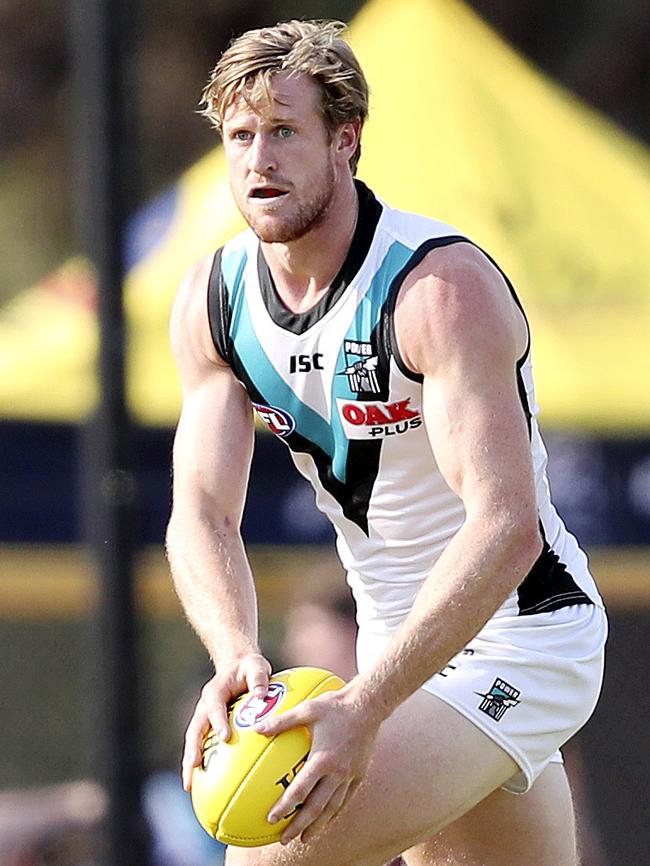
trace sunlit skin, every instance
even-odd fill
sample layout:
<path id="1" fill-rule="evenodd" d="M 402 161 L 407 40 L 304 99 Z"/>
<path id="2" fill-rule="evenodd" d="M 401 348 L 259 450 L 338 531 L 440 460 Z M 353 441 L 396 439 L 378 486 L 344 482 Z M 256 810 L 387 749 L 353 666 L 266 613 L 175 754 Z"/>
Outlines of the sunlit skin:
<path id="1" fill-rule="evenodd" d="M 518 772 L 519 764 L 495 737 L 422 686 L 466 647 L 530 573 L 541 554 L 540 518 L 529 431 L 515 372 L 529 346 L 527 324 L 499 270 L 473 245 L 459 242 L 435 247 L 408 262 L 395 291 L 390 354 L 397 348 L 407 369 L 422 379 L 421 410 L 427 437 L 421 467 L 431 466 L 463 504 L 466 519 L 440 551 L 432 551 L 430 574 L 421 574 L 421 559 L 409 565 L 412 536 L 389 542 L 405 552 L 385 560 L 410 582 L 420 581 L 416 600 L 397 628 L 378 629 L 380 644 L 360 647 L 361 670 L 341 687 L 261 720 L 255 729 L 270 739 L 296 727 L 309 727 L 312 742 L 306 762 L 266 815 L 271 825 L 292 814 L 278 844 L 257 849 L 231 846 L 225 860 L 230 866 L 380 866 L 404 850 L 407 866 L 472 863 L 487 866 L 576 866 L 571 794 L 561 765 L 547 766 L 529 793 L 516 798 L 500 788 Z M 182 412 L 174 442 L 173 509 L 167 533 L 167 547 L 176 589 L 189 619 L 213 660 L 215 673 L 203 687 L 187 729 L 183 760 L 183 785 L 189 791 L 209 726 L 225 744 L 232 738 L 227 707 L 247 690 L 262 698 L 268 692 L 271 664 L 260 651 L 258 602 L 253 572 L 241 531 L 255 436 L 251 398 L 213 339 L 206 301 L 215 258 L 211 253 L 198 264 L 181 287 L 172 314 L 171 339 L 183 387 Z M 311 309 L 328 291 L 349 250 L 358 216 L 358 199 L 349 162 L 358 147 L 361 123 L 357 118 L 329 130 L 321 113 L 318 84 L 308 76 L 277 72 L 267 93 L 252 105 L 240 96 L 225 108 L 222 127 L 228 173 L 235 201 L 260 242 L 280 300 L 295 313 Z M 377 296 L 369 293 L 342 310 L 337 322 L 348 328 L 350 315 Z M 258 302 L 260 286 L 246 275 L 241 288 L 245 302 Z M 565 670 L 578 681 L 576 666 L 566 667 L 558 652 L 558 670 L 547 657 L 551 683 Z M 301 612 L 310 650 L 314 649 L 319 623 Z M 327 338 L 334 364 L 343 333 L 336 323 Z M 402 228 L 388 226 L 391 210 L 386 211 L 385 240 L 399 240 Z M 405 249 L 420 236 L 420 228 L 404 237 Z M 372 273 L 357 281 L 359 296 Z M 373 564 L 362 554 L 370 578 Z M 317 579 L 311 567 L 304 579 Z"/>
<path id="2" fill-rule="evenodd" d="M 279 73 L 274 76 L 271 90 L 273 102 L 264 101 L 253 108 L 241 97 L 225 109 L 223 134 L 230 184 L 236 202 L 245 219 L 261 240 L 264 253 L 283 301 L 297 312 L 313 306 L 327 290 L 347 252 L 356 222 L 358 205 L 349 160 L 356 148 L 360 129 L 358 121 L 343 124 L 334 131 L 327 130 L 320 110 L 318 87 L 308 76 Z"/>
<path id="3" fill-rule="evenodd" d="M 527 326 L 499 272 L 472 245 L 460 243 L 433 249 L 404 277 L 394 313 L 394 336 L 409 369 L 422 376 L 422 412 L 432 453 L 443 479 L 463 502 L 467 519 L 435 561 L 418 592 L 417 601 L 380 654 L 344 686 L 264 720 L 257 730 L 270 738 L 297 726 L 309 726 L 313 743 L 305 765 L 269 811 L 270 823 L 295 812 L 278 845 L 257 849 L 230 847 L 227 866 L 378 866 L 408 848 L 408 866 L 450 862 L 443 847 L 413 849 L 463 814 L 480 810 L 448 838 L 457 863 L 574 866 L 570 792 L 559 764 L 544 770 L 545 782 L 510 806 L 512 795 L 497 790 L 518 771 L 516 761 L 472 722 L 420 686 L 466 646 L 521 582 L 538 558 L 542 547 L 529 436 L 514 371 L 527 345 Z M 259 651 L 256 584 L 240 531 L 253 450 L 254 425 L 249 396 L 214 345 L 206 313 L 206 294 L 214 257 L 206 256 L 182 286 L 172 314 L 172 342 L 183 385 L 183 406 L 174 446 L 174 505 L 166 539 L 174 580 L 186 612 L 214 662 L 215 674 L 203 688 L 187 730 L 183 762 L 183 782 L 188 791 L 208 725 L 229 741 L 228 704 L 246 690 L 261 696 L 267 692 L 272 665 Z M 276 75 L 271 101 L 252 108 L 240 99 L 228 107 L 224 121 L 225 150 L 232 188 L 239 206 L 259 236 L 281 300 L 294 311 L 307 310 L 327 292 L 349 249 L 357 217 L 357 198 L 349 162 L 357 147 L 360 122 L 345 123 L 328 134 L 318 108 L 316 84 L 303 76 Z M 510 833 L 522 846 L 503 860 L 503 838 Z"/>

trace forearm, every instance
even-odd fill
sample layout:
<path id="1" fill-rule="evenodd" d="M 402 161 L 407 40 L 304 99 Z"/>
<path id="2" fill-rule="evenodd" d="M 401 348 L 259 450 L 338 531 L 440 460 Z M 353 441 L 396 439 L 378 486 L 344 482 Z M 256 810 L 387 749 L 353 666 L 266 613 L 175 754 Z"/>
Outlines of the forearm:
<path id="1" fill-rule="evenodd" d="M 204 644 L 217 669 L 224 662 L 258 650 L 258 625 L 257 602 L 254 581 L 240 534 L 236 531 L 218 529 L 214 521 L 198 517 L 192 518 L 176 511 L 172 514 L 167 533 L 167 551 L 176 590 L 189 621 Z"/>
<path id="2" fill-rule="evenodd" d="M 422 587 L 409 614 L 395 634 L 385 653 L 374 667 L 355 678 L 350 687 L 350 698 L 366 706 L 369 713 L 385 718 L 429 678 L 444 667 L 479 631 L 510 593 L 525 577 L 541 550 L 541 539 L 534 531 L 525 534 L 513 527 L 512 522 L 501 527 L 479 520 L 466 522 L 441 555 Z"/>

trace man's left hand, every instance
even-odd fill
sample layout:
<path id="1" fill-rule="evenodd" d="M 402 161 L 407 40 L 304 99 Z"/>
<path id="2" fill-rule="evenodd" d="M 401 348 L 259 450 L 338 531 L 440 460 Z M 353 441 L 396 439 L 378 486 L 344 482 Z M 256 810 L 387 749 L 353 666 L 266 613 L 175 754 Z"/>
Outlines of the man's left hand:
<path id="1" fill-rule="evenodd" d="M 283 845 L 296 837 L 305 843 L 320 832 L 344 807 L 362 780 L 370 760 L 380 722 L 371 720 L 363 709 L 353 704 L 346 695 L 349 684 L 343 689 L 321 695 L 256 726 L 257 731 L 267 736 L 272 736 L 301 725 L 309 727 L 312 737 L 312 746 L 306 763 L 273 807 L 268 817 L 271 824 L 298 809 L 297 813 L 285 830 L 280 840 Z"/>

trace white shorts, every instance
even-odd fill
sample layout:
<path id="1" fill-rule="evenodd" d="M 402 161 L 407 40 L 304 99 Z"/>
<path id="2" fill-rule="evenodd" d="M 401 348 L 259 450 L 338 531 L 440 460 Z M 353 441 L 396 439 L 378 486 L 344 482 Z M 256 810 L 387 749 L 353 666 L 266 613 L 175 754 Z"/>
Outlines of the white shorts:
<path id="1" fill-rule="evenodd" d="M 501 616 L 491 619 L 474 639 L 440 672 L 425 682 L 422 687 L 450 705 L 479 728 L 513 758 L 521 770 L 502 787 L 514 793 L 524 793 L 549 763 L 562 760 L 558 749 L 584 725 L 594 710 L 601 688 L 608 626 L 604 610 L 596 605 L 577 605 L 546 613 L 523 616 Z M 394 632 L 382 633 L 360 631 L 357 646 L 358 670 L 366 669 L 383 653 Z"/>

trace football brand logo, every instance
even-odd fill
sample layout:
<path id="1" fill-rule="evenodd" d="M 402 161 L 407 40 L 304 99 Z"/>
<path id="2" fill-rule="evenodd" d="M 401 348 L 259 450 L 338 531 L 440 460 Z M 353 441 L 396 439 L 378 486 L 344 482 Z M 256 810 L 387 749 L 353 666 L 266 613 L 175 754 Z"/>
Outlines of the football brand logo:
<path id="1" fill-rule="evenodd" d="M 290 435 L 294 431 L 296 424 L 294 418 L 287 412 L 276 407 L 253 403 L 253 406 L 262 422 L 265 423 L 271 432 L 278 436 L 283 437 Z"/>
<path id="2" fill-rule="evenodd" d="M 370 439 L 402 434 L 420 426 L 422 422 L 420 410 L 410 407 L 410 398 L 389 403 L 374 401 L 351 401 L 338 398 L 337 403 L 340 417 L 348 439 Z"/>
<path id="3" fill-rule="evenodd" d="M 281 702 L 287 691 L 285 684 L 278 682 L 272 682 L 269 686 L 267 695 L 263 698 L 251 696 L 240 706 L 235 714 L 233 721 L 237 728 L 244 729 L 250 727 L 260 721 L 277 707 Z"/>
<path id="4" fill-rule="evenodd" d="M 220 743 L 218 735 L 211 729 L 204 741 L 202 749 L 202 759 L 201 766 L 204 771 L 208 770 L 209 763 L 216 753 Z"/>
<path id="5" fill-rule="evenodd" d="M 293 766 L 290 771 L 275 782 L 275 786 L 280 786 L 283 790 L 287 789 L 295 777 L 305 764 L 309 756 L 309 751 L 295 764 Z M 290 812 L 283 816 L 285 820 L 291 817 L 301 808 L 303 804 L 299 803 Z"/>

